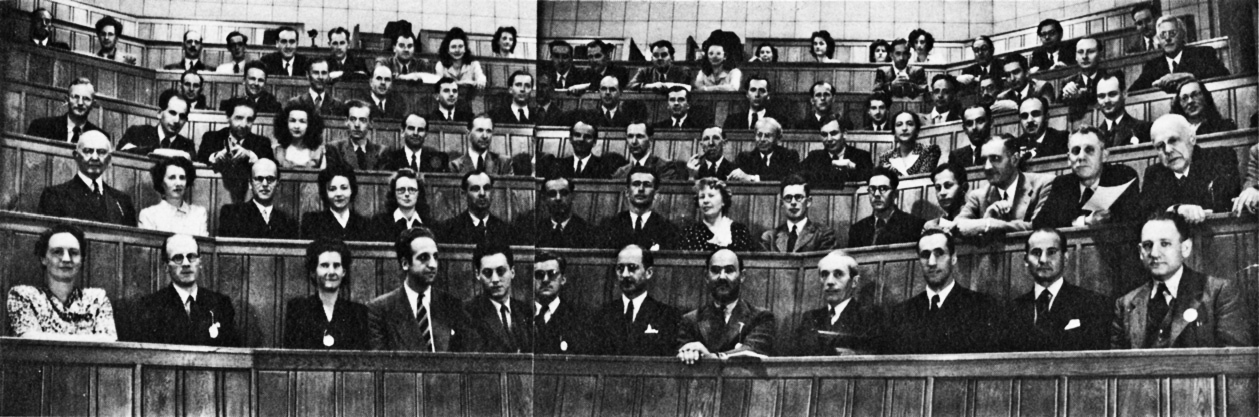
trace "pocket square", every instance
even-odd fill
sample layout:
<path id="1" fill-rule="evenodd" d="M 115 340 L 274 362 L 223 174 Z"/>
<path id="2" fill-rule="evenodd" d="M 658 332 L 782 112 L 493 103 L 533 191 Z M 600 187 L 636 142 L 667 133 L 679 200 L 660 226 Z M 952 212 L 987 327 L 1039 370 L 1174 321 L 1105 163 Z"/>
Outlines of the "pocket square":
<path id="1" fill-rule="evenodd" d="M 1070 330 L 1081 327 L 1081 323 L 1079 319 L 1071 319 L 1064 329 L 1065 330 Z"/>
<path id="2" fill-rule="evenodd" d="M 649 323 L 647 327 L 643 334 L 658 334 L 659 332 L 658 330 L 653 328 Z"/>

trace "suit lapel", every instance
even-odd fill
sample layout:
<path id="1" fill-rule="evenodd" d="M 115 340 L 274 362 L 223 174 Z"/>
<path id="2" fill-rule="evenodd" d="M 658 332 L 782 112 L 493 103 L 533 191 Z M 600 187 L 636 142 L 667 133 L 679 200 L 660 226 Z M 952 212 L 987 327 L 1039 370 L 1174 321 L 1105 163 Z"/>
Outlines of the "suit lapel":
<path id="1" fill-rule="evenodd" d="M 420 338 L 420 333 L 415 316 L 404 289 L 398 288 L 394 294 L 392 308 L 395 313 L 395 317 L 401 322 L 398 330 L 399 341 L 403 346 L 412 347 L 418 347 L 424 345 Z"/>
<path id="2" fill-rule="evenodd" d="M 792 248 L 793 253 L 798 248 L 802 248 L 807 247 L 816 236 L 817 226 L 814 222 L 810 221 L 798 233 L 796 248 Z"/>
<path id="3" fill-rule="evenodd" d="M 1149 282 L 1138 288 L 1128 306 L 1129 312 L 1128 331 L 1131 345 L 1137 348 L 1143 348 L 1146 343 L 1145 339 L 1148 304 L 1152 290 Z"/>
<path id="4" fill-rule="evenodd" d="M 1025 174 L 1019 174 L 1018 184 L 1012 198 L 1010 211 L 1008 215 L 1008 220 L 1012 220 L 1016 219 L 1016 213 L 1026 212 L 1025 208 L 1030 199 L 1025 197 L 1024 194 L 1028 192 L 1028 181 L 1031 179 Z M 1047 144 L 1050 139 L 1047 134 L 1045 139 Z"/>
<path id="5" fill-rule="evenodd" d="M 786 247 L 789 241 L 789 233 L 790 225 L 785 224 L 777 229 L 775 235 L 775 248 L 785 252 L 792 252 L 793 248 Z M 797 246 L 799 246 L 799 237 L 797 240 Z"/>
<path id="6" fill-rule="evenodd" d="M 720 340 L 714 346 L 710 346 L 711 349 L 720 349 L 728 345 L 733 346 L 733 342 L 737 339 L 744 325 L 743 323 L 744 319 L 747 314 L 747 308 L 745 302 L 739 300 L 734 307 L 729 320 L 725 324 Z"/>
<path id="7" fill-rule="evenodd" d="M 724 326 L 722 313 L 713 306 L 707 304 L 699 310 L 697 319 L 699 322 L 701 337 L 701 342 L 711 341 L 715 340 L 714 336 L 718 336 Z M 708 346 L 711 350 L 716 350 L 716 344 Z"/>
<path id="8" fill-rule="evenodd" d="M 1205 277 L 1185 267 L 1171 314 L 1170 343 L 1173 344 L 1190 323 L 1184 319 L 1185 311 L 1191 308 L 1197 310 L 1198 315 L 1202 315 L 1201 298 L 1205 283 Z"/>

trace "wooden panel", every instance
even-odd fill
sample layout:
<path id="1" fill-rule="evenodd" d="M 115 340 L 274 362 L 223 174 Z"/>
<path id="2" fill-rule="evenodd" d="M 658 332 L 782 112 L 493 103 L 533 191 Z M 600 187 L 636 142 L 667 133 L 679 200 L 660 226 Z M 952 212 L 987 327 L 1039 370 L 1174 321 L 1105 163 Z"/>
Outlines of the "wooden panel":
<path id="1" fill-rule="evenodd" d="M 430 373 L 422 375 L 424 393 L 423 412 L 425 416 L 442 416 L 462 414 L 465 401 L 465 393 L 462 375 L 455 373 Z"/>
<path id="2" fill-rule="evenodd" d="M 218 399 L 222 398 L 222 394 L 218 389 L 216 376 L 217 371 L 197 369 L 187 369 L 181 371 L 183 379 L 182 383 L 183 389 L 182 395 L 183 411 L 186 415 L 199 416 L 214 416 L 219 414 L 218 407 Z"/>
<path id="3" fill-rule="evenodd" d="M 1117 383 L 1117 389 L 1116 408 L 1118 415 L 1152 415 L 1161 414 L 1162 407 L 1166 406 L 1166 401 L 1160 401 L 1160 380 L 1148 378 L 1118 378 Z"/>
<path id="4" fill-rule="evenodd" d="M 6 415 L 42 415 L 45 388 L 43 384 L 45 370 L 43 366 L 37 364 L 7 363 L 0 371 L 0 383 L 2 383 L 2 394 L 0 394 L 0 403 Z"/>
<path id="5" fill-rule="evenodd" d="M 128 367 L 102 367 L 96 369 L 97 388 L 95 410 L 95 414 L 103 416 L 116 416 L 131 415 L 133 411 L 133 382 L 134 368 Z"/>
<path id="6" fill-rule="evenodd" d="M 663 377 L 655 378 L 642 378 L 639 387 L 638 405 L 639 415 L 643 416 L 664 415 L 677 415 L 682 413 L 680 394 L 680 386 L 679 379 Z M 700 402 L 701 398 L 692 398 L 692 404 Z"/>
<path id="7" fill-rule="evenodd" d="M 1042 416 L 1051 417 L 1059 415 L 1058 398 L 1058 380 L 1052 379 L 1024 379 L 1019 382 L 1018 416 Z"/>
<path id="8" fill-rule="evenodd" d="M 259 415 L 276 416 L 291 416 L 293 412 L 291 385 L 289 373 L 284 371 L 259 371 L 255 374 L 257 379 L 258 407 Z"/>
<path id="9" fill-rule="evenodd" d="M 926 379 L 894 379 L 890 381 L 892 387 L 891 406 L 891 415 L 896 416 L 920 416 L 925 415 L 924 409 L 925 405 Z"/>
<path id="10" fill-rule="evenodd" d="M 335 372 L 296 372 L 295 404 L 297 404 L 296 415 L 301 416 L 322 416 L 333 415 L 335 411 L 337 398 L 335 386 Z"/>
<path id="11" fill-rule="evenodd" d="M 600 403 L 605 410 L 608 410 L 609 416 L 635 416 L 635 406 L 641 396 L 637 394 L 640 379 L 632 377 L 609 377 L 604 379 Z"/>
<path id="12" fill-rule="evenodd" d="M 142 371 L 142 412 L 146 415 L 174 415 L 183 409 L 179 387 L 178 369 L 170 368 L 145 367 Z M 273 415 L 283 415 L 281 414 L 269 414 Z"/>
<path id="13" fill-rule="evenodd" d="M 976 416 L 1007 416 L 1013 414 L 1012 386 L 1013 381 L 1006 379 L 998 379 L 994 380 L 979 380 L 974 383 L 974 400 Z"/>
<path id="14" fill-rule="evenodd" d="M 1225 377 L 1227 387 L 1225 391 L 1226 399 L 1226 415 L 1231 416 L 1243 416 L 1256 415 L 1259 411 L 1257 404 L 1256 392 L 1259 387 L 1254 376 L 1234 376 L 1230 375 Z"/>
<path id="15" fill-rule="evenodd" d="M 392 395 L 383 395 L 383 410 L 385 415 L 409 416 L 424 415 L 420 405 L 427 403 L 421 392 L 424 385 L 417 383 L 417 375 L 409 373 L 386 372 L 383 379 L 382 391 Z"/>
<path id="16" fill-rule="evenodd" d="M 1170 407 L 1172 416 L 1210 416 L 1215 414 L 1216 406 L 1215 378 L 1211 377 L 1201 378 L 1170 378 L 1171 392 L 1171 400 Z"/>

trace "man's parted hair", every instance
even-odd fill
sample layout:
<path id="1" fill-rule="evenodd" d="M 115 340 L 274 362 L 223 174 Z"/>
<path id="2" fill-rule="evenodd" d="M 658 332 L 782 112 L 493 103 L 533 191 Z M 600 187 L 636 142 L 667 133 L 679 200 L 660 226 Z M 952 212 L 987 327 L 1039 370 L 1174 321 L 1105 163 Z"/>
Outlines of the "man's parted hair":
<path id="1" fill-rule="evenodd" d="M 553 260 L 558 262 L 559 271 L 562 275 L 564 273 L 567 265 L 567 261 L 563 256 L 553 252 L 544 250 L 536 254 L 533 261 L 535 264 L 540 263 L 548 262 Z"/>
<path id="2" fill-rule="evenodd" d="M 482 260 L 486 257 L 501 254 L 505 256 L 509 267 L 514 267 L 514 258 L 510 247 L 506 244 L 496 239 L 487 239 L 487 240 L 477 244 L 473 252 L 473 263 L 478 271 L 481 266 Z"/>
<path id="3" fill-rule="evenodd" d="M 412 243 L 415 239 L 422 238 L 428 238 L 437 243 L 437 238 L 432 230 L 424 226 L 418 226 L 406 230 L 400 233 L 398 237 L 394 242 L 395 251 L 397 258 L 401 264 L 405 263 L 414 256 L 412 248 Z"/>

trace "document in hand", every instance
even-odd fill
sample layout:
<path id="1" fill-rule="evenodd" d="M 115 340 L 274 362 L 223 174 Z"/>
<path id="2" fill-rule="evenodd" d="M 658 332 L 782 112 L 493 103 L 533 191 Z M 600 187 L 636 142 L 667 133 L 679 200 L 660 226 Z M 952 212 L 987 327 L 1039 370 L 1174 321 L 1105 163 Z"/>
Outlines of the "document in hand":
<path id="1" fill-rule="evenodd" d="M 1099 186 L 1095 191 L 1093 195 L 1085 204 L 1082 209 L 1090 211 L 1107 210 L 1133 183 L 1135 179 L 1121 185 L 1115 186 L 1103 187 Z"/>

